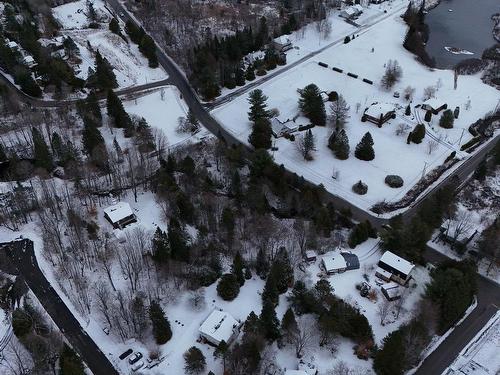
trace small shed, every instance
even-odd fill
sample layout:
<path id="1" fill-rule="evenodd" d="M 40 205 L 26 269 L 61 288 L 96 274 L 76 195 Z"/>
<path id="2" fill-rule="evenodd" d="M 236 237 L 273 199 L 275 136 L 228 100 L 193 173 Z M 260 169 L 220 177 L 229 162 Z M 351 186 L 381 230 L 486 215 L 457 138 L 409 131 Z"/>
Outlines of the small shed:
<path id="1" fill-rule="evenodd" d="M 441 111 L 445 109 L 447 109 L 448 105 L 442 101 L 436 98 L 429 98 L 422 104 L 421 108 L 426 111 L 429 110 L 435 115 L 439 113 Z"/>
<path id="2" fill-rule="evenodd" d="M 283 53 L 293 48 L 292 41 L 291 43 L 290 39 L 284 36 L 280 36 L 280 37 L 274 39 L 272 43 L 272 45 L 277 52 L 282 53 Z"/>
<path id="3" fill-rule="evenodd" d="M 402 290 L 400 285 L 395 282 L 391 282 L 384 284 L 381 286 L 381 290 L 384 295 L 389 301 L 393 301 L 398 299 L 401 298 Z"/>
<path id="4" fill-rule="evenodd" d="M 360 267 L 359 259 L 358 258 L 355 254 L 347 252 L 342 252 L 341 255 L 344 259 L 346 263 L 346 270 L 352 270 L 359 269 Z"/>
<path id="5" fill-rule="evenodd" d="M 18 50 L 19 46 L 18 45 L 15 41 L 9 41 L 7 44 L 8 47 L 12 50 Z"/>
<path id="6" fill-rule="evenodd" d="M 339 16 L 346 19 L 351 19 L 363 13 L 363 9 L 358 3 L 357 5 L 349 6 L 342 10 Z"/>
<path id="7" fill-rule="evenodd" d="M 304 256 L 305 260 L 309 262 L 313 262 L 316 261 L 317 258 L 316 253 L 314 250 L 306 250 Z"/>
<path id="8" fill-rule="evenodd" d="M 125 202 L 119 202 L 115 204 L 104 209 L 104 217 L 112 224 L 115 229 L 122 229 L 127 225 L 137 221 L 136 217 L 131 208 L 129 204 Z"/>
<path id="9" fill-rule="evenodd" d="M 361 121 L 364 122 L 368 121 L 374 123 L 380 128 L 381 128 L 383 124 L 391 119 L 394 119 L 396 116 L 394 105 L 386 103 L 381 103 L 375 102 L 366 108 L 362 116 Z"/>
<path id="10" fill-rule="evenodd" d="M 240 324 L 229 314 L 223 311 L 218 310 L 214 310 L 201 325 L 199 329 L 200 336 L 206 340 L 210 345 L 218 346 L 223 340 L 229 345 L 237 336 L 239 332 L 239 328 Z"/>
<path id="11" fill-rule="evenodd" d="M 386 251 L 379 260 L 377 269 L 375 275 L 380 278 L 386 281 L 395 281 L 401 285 L 405 285 L 411 278 L 411 274 L 415 266 L 410 262 L 404 259 L 389 251 Z"/>
<path id="12" fill-rule="evenodd" d="M 278 117 L 275 117 L 271 119 L 271 130 L 274 137 L 277 138 L 292 134 L 298 130 L 298 125 L 292 120 L 281 121 Z"/>
<path id="13" fill-rule="evenodd" d="M 32 68 L 37 65 L 36 61 L 34 59 L 31 55 L 28 55 L 23 58 L 23 62 L 28 68 Z"/>

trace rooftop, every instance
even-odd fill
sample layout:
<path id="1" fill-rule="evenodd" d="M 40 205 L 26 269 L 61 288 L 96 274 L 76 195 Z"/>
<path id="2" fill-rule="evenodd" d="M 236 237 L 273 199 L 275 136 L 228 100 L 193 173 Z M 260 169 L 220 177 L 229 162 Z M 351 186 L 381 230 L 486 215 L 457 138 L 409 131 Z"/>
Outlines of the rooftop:
<path id="1" fill-rule="evenodd" d="M 238 323 L 232 316 L 225 312 L 217 310 L 214 310 L 202 324 L 199 329 L 199 332 L 207 336 L 212 338 L 218 342 L 224 341 L 228 342 L 232 335 L 234 327 L 238 325 Z"/>
<path id="2" fill-rule="evenodd" d="M 393 104 L 385 103 L 373 103 L 366 109 L 364 113 L 370 116 L 378 119 L 382 116 L 384 116 L 388 113 L 395 110 L 395 108 Z"/>
<path id="3" fill-rule="evenodd" d="M 400 257 L 389 251 L 387 251 L 381 256 L 380 261 L 397 270 L 405 274 L 406 275 L 408 275 L 414 267 L 414 265 L 410 262 Z"/>
<path id="4" fill-rule="evenodd" d="M 346 261 L 343 256 L 339 254 L 334 256 L 331 252 L 329 255 L 322 256 L 322 260 L 324 265 L 327 272 L 329 271 L 341 269 L 348 267 Z"/>
<path id="5" fill-rule="evenodd" d="M 131 209 L 130 205 L 126 202 L 119 202 L 115 204 L 104 209 L 104 212 L 109 218 L 113 223 L 115 223 L 129 216 L 133 215 L 132 209 Z"/>

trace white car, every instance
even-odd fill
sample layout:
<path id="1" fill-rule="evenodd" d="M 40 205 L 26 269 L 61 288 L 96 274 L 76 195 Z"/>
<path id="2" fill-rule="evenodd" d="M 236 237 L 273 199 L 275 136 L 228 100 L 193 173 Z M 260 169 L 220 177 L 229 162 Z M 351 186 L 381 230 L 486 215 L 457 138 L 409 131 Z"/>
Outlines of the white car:
<path id="1" fill-rule="evenodd" d="M 144 362 L 142 361 L 139 362 L 132 366 L 132 371 L 134 371 L 134 372 L 138 370 L 144 366 Z"/>
<path id="2" fill-rule="evenodd" d="M 133 365 L 134 364 L 140 360 L 143 356 L 141 352 L 135 352 L 129 359 L 129 364 Z"/>

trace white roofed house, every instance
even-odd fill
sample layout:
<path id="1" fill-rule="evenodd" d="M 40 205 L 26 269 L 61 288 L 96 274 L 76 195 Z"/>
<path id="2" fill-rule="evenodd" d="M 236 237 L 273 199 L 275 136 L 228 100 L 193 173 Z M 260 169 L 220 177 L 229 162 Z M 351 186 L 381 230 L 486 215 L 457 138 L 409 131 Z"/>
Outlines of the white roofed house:
<path id="1" fill-rule="evenodd" d="M 396 117 L 394 105 L 386 103 L 378 103 L 376 102 L 371 104 L 368 108 L 366 108 L 362 116 L 361 121 L 363 122 L 368 121 L 376 124 L 380 129 L 384 123 L 391 119 L 393 119 Z"/>
<path id="2" fill-rule="evenodd" d="M 325 272 L 329 275 L 337 273 L 341 273 L 346 271 L 360 268 L 359 260 L 356 255 L 350 253 L 342 252 L 338 254 L 327 254 L 322 257 L 321 261 L 321 265 Z"/>
<path id="3" fill-rule="evenodd" d="M 136 217 L 131 208 L 129 204 L 125 202 L 119 202 L 115 204 L 104 209 L 104 217 L 112 224 L 115 229 L 122 229 L 127 225 L 137 221 Z"/>
<path id="4" fill-rule="evenodd" d="M 386 251 L 379 260 L 375 275 L 380 278 L 386 281 L 395 281 L 401 285 L 405 285 L 411 278 L 411 274 L 415 266 L 410 262 L 404 259 L 389 251 Z"/>
<path id="5" fill-rule="evenodd" d="M 275 138 L 283 137 L 284 136 L 289 135 L 297 131 L 298 127 L 298 125 L 292 120 L 281 121 L 279 118 L 275 117 L 271 119 L 271 127 L 272 133 Z"/>
<path id="6" fill-rule="evenodd" d="M 37 64 L 33 57 L 29 55 L 28 55 L 24 57 L 22 61 L 28 68 L 32 68 L 36 66 Z"/>
<path id="7" fill-rule="evenodd" d="M 199 329 L 200 336 L 210 344 L 216 346 L 220 345 L 220 342 L 224 341 L 229 345 L 239 334 L 240 323 L 229 314 L 223 311 L 214 310 L 201 325 Z"/>

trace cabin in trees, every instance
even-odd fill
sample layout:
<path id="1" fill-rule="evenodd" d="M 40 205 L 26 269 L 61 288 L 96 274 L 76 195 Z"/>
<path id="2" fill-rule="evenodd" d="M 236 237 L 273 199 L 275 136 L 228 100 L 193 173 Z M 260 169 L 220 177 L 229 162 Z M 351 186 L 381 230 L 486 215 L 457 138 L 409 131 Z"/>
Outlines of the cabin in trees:
<path id="1" fill-rule="evenodd" d="M 388 282 L 393 281 L 401 285 L 405 285 L 411 278 L 411 274 L 415 266 L 413 264 L 389 251 L 386 251 L 379 260 L 375 275 L 381 279 Z"/>
<path id="2" fill-rule="evenodd" d="M 234 319 L 231 315 L 223 311 L 218 310 L 214 310 L 201 325 L 199 329 L 200 336 L 207 342 L 212 345 L 217 346 L 224 340 L 229 345 L 239 334 L 240 323 Z"/>
<path id="3" fill-rule="evenodd" d="M 272 43 L 272 47 L 279 53 L 283 53 L 293 48 L 292 41 L 291 43 L 290 39 L 284 36 L 281 36 L 275 39 L 274 39 Z"/>
<path id="4" fill-rule="evenodd" d="M 351 253 L 346 252 L 342 252 L 337 255 L 327 254 L 321 258 L 321 265 L 324 271 L 329 275 L 338 273 L 342 273 L 349 270 L 359 269 L 360 265 L 359 260 L 357 256 Z"/>
<path id="5" fill-rule="evenodd" d="M 281 121 L 279 118 L 275 117 L 271 120 L 271 127 L 272 133 L 275 138 L 277 138 L 285 136 L 290 135 L 298 130 L 298 125 L 292 120 Z"/>
<path id="6" fill-rule="evenodd" d="M 125 202 L 119 202 L 104 209 L 104 217 L 112 224 L 115 229 L 121 229 L 130 224 L 137 221 L 136 217 L 131 208 L 129 204 Z"/>
<path id="7" fill-rule="evenodd" d="M 436 115 L 441 111 L 447 109 L 448 105 L 438 99 L 434 98 L 429 98 L 431 99 L 427 99 L 422 105 L 421 108 L 425 111 L 429 110 L 435 115 Z"/>
<path id="8" fill-rule="evenodd" d="M 358 16 L 363 13 L 363 9 L 361 5 L 357 4 L 351 6 L 349 6 L 341 11 L 340 15 L 339 16 L 346 19 L 352 19 Z"/>
<path id="9" fill-rule="evenodd" d="M 364 122 L 368 121 L 374 123 L 380 128 L 381 128 L 384 123 L 391 119 L 394 119 L 396 116 L 395 109 L 393 105 L 385 103 L 376 103 L 371 104 L 368 108 L 366 108 L 362 116 L 361 121 Z"/>

